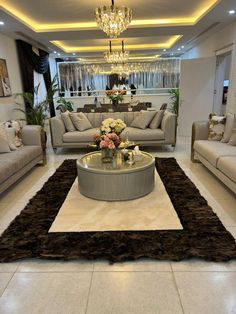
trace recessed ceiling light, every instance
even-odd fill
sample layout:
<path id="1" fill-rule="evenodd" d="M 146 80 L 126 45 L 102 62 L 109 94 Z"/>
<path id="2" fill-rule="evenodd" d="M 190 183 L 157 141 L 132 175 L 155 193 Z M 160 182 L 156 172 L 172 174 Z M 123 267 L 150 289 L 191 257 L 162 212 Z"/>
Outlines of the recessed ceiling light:
<path id="1" fill-rule="evenodd" d="M 176 49 L 179 51 L 182 49 L 180 48 Z"/>
<path id="2" fill-rule="evenodd" d="M 173 53 L 169 54 L 172 56 L 175 54 Z"/>
<path id="3" fill-rule="evenodd" d="M 166 50 L 167 49 L 163 49 L 164 53 Z"/>
<path id="4" fill-rule="evenodd" d="M 59 56 L 62 54 L 58 53 L 56 54 Z"/>
<path id="5" fill-rule="evenodd" d="M 227 12 L 231 15 L 235 14 L 235 10 L 230 10 Z"/>
<path id="6" fill-rule="evenodd" d="M 4 25 L 4 22 L 2 21 L 0 21 L 0 25 Z"/>
<path id="7" fill-rule="evenodd" d="M 183 50 L 184 46 L 184 45 L 182 45 L 181 47 Z"/>
<path id="8" fill-rule="evenodd" d="M 56 51 L 52 52 L 55 54 L 58 52 Z"/>
<path id="9" fill-rule="evenodd" d="M 75 54 L 77 53 L 73 53 L 73 56 L 77 55 Z"/>

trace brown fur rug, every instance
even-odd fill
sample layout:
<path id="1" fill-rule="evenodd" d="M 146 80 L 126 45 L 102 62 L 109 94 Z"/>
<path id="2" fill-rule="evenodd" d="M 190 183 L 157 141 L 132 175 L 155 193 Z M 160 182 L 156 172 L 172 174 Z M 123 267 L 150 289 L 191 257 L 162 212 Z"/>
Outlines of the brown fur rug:
<path id="1" fill-rule="evenodd" d="M 23 211 L 14 220 L 0 237 L 0 262 L 7 262 L 25 258 L 57 259 L 68 260 L 83 258 L 91 260 L 100 258 L 109 260 L 111 262 L 119 262 L 129 260 L 134 260 L 145 257 L 160 260 L 172 260 L 176 261 L 196 257 L 209 261 L 221 262 L 236 258 L 236 244 L 234 238 L 225 228 L 217 216 L 208 205 L 206 200 L 201 196 L 198 190 L 179 166 L 174 158 L 156 158 L 156 168 L 163 182 L 183 226 L 184 230 L 152 231 L 134 231 L 66 233 L 47 233 L 76 177 L 76 169 L 75 160 L 65 160 L 63 163 L 49 179 L 42 188 L 29 202 Z"/>

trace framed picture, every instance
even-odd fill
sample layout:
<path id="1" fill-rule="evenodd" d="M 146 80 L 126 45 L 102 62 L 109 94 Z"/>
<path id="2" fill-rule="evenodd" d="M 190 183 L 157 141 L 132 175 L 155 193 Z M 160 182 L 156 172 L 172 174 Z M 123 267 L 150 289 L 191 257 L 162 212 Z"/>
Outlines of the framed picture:
<path id="1" fill-rule="evenodd" d="M 4 59 L 0 59 L 0 97 L 5 97 L 10 96 L 12 95 L 9 78 L 7 69 L 6 60 Z"/>

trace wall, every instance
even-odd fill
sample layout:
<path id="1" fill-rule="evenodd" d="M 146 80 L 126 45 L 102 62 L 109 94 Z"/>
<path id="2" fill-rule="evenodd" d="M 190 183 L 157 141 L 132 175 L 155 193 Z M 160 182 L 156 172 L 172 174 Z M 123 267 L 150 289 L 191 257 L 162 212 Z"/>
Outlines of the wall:
<path id="1" fill-rule="evenodd" d="M 20 73 L 15 42 L 13 39 L 6 36 L 0 33 L 0 58 L 6 59 L 7 67 L 11 86 L 12 94 L 22 92 L 22 89 Z M 0 121 L 12 119 L 20 117 L 18 112 L 12 110 L 15 106 L 15 100 L 13 96 L 9 97 L 0 97 Z"/>
<path id="2" fill-rule="evenodd" d="M 231 68 L 230 73 L 230 84 L 228 92 L 228 97 L 227 101 L 226 112 L 236 112 L 236 21 L 227 26 L 210 37 L 203 41 L 198 45 L 183 55 L 183 59 L 201 58 L 214 56 L 221 53 L 228 51 L 226 50 L 231 50 L 232 56 Z"/>

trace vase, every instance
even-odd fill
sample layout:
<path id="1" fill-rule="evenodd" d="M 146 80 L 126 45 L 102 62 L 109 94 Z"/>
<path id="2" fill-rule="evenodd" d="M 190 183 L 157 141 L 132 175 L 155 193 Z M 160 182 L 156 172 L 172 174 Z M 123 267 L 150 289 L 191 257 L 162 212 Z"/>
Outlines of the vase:
<path id="1" fill-rule="evenodd" d="M 113 149 L 101 149 L 101 158 L 103 163 L 111 163 L 113 161 L 114 151 Z"/>

